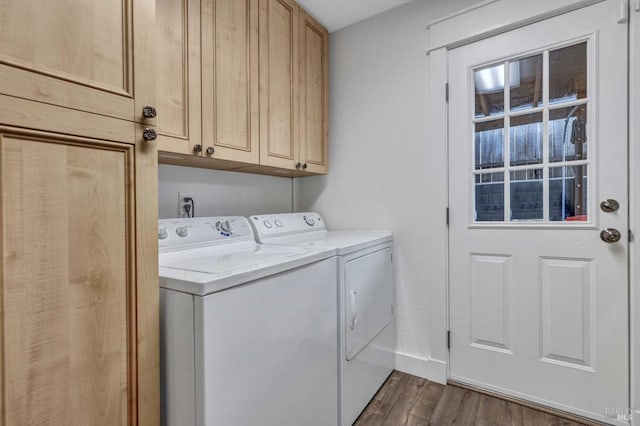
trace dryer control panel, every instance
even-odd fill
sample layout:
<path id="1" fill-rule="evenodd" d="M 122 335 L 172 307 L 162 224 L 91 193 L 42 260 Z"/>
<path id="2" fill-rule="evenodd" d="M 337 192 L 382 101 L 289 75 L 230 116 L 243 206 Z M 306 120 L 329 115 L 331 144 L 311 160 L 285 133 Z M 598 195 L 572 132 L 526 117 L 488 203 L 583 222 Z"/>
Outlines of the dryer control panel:
<path id="1" fill-rule="evenodd" d="M 304 213 L 289 213 L 266 215 L 254 215 L 249 217 L 251 224 L 255 231 L 259 241 L 265 238 L 280 236 L 318 231 L 326 231 L 325 223 L 318 213 L 308 212 Z"/>
<path id="2" fill-rule="evenodd" d="M 188 246 L 196 247 L 200 245 L 214 245 L 220 243 L 245 241 L 243 240 L 254 241 L 254 236 L 253 231 L 246 218 L 238 216 L 226 216 L 224 217 L 184 218 L 168 219 L 160 219 L 158 225 L 158 241 L 160 249 L 171 249 L 184 248 Z"/>

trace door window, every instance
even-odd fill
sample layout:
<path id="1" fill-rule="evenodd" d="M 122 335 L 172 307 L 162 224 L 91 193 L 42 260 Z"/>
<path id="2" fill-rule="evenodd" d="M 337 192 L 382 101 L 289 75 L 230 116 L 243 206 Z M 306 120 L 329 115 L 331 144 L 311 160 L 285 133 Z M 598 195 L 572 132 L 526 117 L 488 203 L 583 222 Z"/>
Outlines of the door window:
<path id="1" fill-rule="evenodd" d="M 588 41 L 560 48 L 548 49 L 538 53 L 473 69 L 474 95 L 473 175 L 474 199 L 474 222 L 479 223 L 495 222 L 504 223 L 526 222 L 541 223 L 584 223 L 589 221 L 588 181 L 593 173 L 592 163 L 588 155 L 591 131 L 587 113 L 590 100 L 588 88 Z"/>

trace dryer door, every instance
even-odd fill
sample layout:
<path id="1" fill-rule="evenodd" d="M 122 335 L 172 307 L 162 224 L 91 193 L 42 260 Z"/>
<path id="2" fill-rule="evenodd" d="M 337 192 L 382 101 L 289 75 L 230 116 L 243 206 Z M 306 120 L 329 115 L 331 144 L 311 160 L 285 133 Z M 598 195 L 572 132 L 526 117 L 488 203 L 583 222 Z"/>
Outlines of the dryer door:
<path id="1" fill-rule="evenodd" d="M 353 359 L 393 318 L 393 302 L 394 298 L 393 285 L 393 275 L 391 259 L 391 248 L 387 248 L 349 261 L 345 265 L 344 271 L 345 289 L 345 313 L 344 330 L 346 338 L 346 357 L 348 361 Z"/>

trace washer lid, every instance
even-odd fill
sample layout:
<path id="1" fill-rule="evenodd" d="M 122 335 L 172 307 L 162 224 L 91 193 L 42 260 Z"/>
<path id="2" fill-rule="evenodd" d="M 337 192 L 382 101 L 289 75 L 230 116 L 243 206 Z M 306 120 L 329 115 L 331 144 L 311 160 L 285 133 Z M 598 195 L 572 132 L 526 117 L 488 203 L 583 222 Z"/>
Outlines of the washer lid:
<path id="1" fill-rule="evenodd" d="M 265 246 L 253 242 L 238 243 L 188 249 L 163 253 L 159 254 L 159 271 L 161 287 L 182 291 L 197 295 L 204 295 L 295 268 L 324 259 L 333 255 L 333 250 L 318 250 L 287 246 Z"/>
<path id="2" fill-rule="evenodd" d="M 336 255 L 344 255 L 376 245 L 391 242 L 393 239 L 393 235 L 387 231 L 321 231 L 311 233 L 295 234 L 284 236 L 267 238 L 263 240 L 264 243 L 273 244 L 285 244 L 314 249 L 329 248 L 336 250 Z"/>

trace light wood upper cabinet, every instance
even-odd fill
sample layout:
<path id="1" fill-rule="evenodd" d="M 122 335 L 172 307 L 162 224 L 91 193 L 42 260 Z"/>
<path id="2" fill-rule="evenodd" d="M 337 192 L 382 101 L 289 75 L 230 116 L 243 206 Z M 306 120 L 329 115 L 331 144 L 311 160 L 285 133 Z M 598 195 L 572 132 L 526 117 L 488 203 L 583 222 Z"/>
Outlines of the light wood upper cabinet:
<path id="1" fill-rule="evenodd" d="M 155 0 L 50 0 L 46 1 L 24 0 L 0 0 L 0 93 L 45 103 L 128 120 L 153 124 L 153 120 L 143 118 L 142 109 L 144 105 L 155 105 L 154 47 Z"/>
<path id="2" fill-rule="evenodd" d="M 156 152 L 154 146 L 126 144 L 0 126 L 0 146 L 2 193 L 2 262 L 0 286 L 0 342 L 2 350 L 0 410 L 4 425 L 159 425 L 158 319 L 156 163 Z"/>
<path id="3" fill-rule="evenodd" d="M 328 32 L 292 0 L 201 0 L 201 11 L 194 0 L 157 0 L 158 27 L 161 34 L 158 38 L 158 108 L 165 113 L 158 117 L 160 160 L 167 163 L 288 176 L 299 176 L 328 173 Z M 201 17 L 199 29 L 193 17 L 199 13 Z M 201 115 L 198 114 L 197 99 L 201 99 Z M 200 75 L 195 69 L 199 59 L 201 64 Z M 171 153 L 195 155 L 172 157 Z M 201 125 L 201 133 L 197 131 L 198 119 Z"/>
<path id="4" fill-rule="evenodd" d="M 328 32 L 305 11 L 301 11 L 300 28 L 300 159 L 304 171 L 315 173 L 328 173 Z"/>
<path id="5" fill-rule="evenodd" d="M 260 0 L 260 51 L 259 55 L 260 83 L 260 165 L 295 170 L 299 155 L 298 130 L 299 125 L 298 116 L 299 63 L 298 59 L 299 51 L 299 7 L 291 0 Z"/>
<path id="6" fill-rule="evenodd" d="M 201 145 L 201 73 L 200 50 L 200 0 L 156 0 L 156 41 L 157 63 L 156 68 L 157 96 L 157 109 L 159 113 L 157 120 L 158 150 L 186 154 L 194 154 L 194 145 Z"/>
<path id="7" fill-rule="evenodd" d="M 259 163 L 259 118 L 258 65 L 258 0 L 203 0 L 202 5 L 202 142 L 203 154 L 212 158 L 248 163 Z"/>

